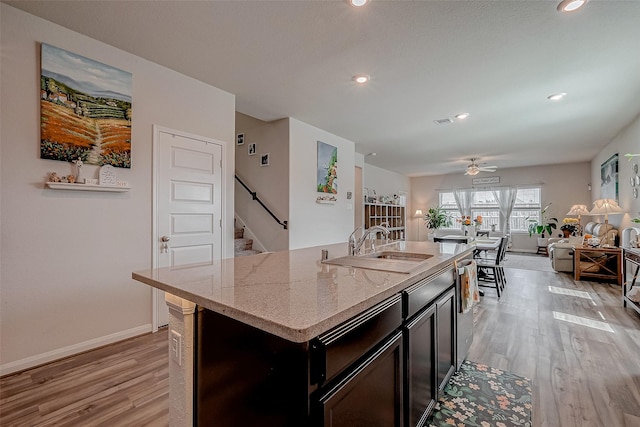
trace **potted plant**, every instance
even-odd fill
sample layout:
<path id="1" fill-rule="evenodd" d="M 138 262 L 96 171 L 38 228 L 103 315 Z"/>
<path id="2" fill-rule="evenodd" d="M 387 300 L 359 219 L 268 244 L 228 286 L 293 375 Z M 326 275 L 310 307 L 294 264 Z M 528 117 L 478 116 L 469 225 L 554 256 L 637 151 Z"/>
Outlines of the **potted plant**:
<path id="1" fill-rule="evenodd" d="M 432 235 L 435 230 L 445 227 L 450 227 L 453 223 L 450 215 L 440 206 L 431 207 L 424 216 L 425 224 L 427 228 Z"/>
<path id="2" fill-rule="evenodd" d="M 528 219 L 530 223 L 528 229 L 530 237 L 534 234 L 541 235 L 538 239 L 538 247 L 546 246 L 547 239 L 545 236 L 545 231 L 549 236 L 553 236 L 553 232 L 557 227 L 558 218 L 552 217 L 548 217 L 547 212 L 551 204 L 550 202 L 541 212 L 541 221 L 539 222 L 535 219 Z"/>
<path id="3" fill-rule="evenodd" d="M 575 236 L 580 234 L 580 225 L 577 218 L 563 218 L 563 225 L 559 228 L 563 233 L 564 237 L 567 238 L 571 236 Z"/>

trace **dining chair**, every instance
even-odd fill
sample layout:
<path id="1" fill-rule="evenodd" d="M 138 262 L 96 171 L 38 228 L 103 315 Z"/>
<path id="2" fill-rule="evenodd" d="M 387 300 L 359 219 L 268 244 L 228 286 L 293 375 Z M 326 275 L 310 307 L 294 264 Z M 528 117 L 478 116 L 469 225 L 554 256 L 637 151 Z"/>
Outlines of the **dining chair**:
<path id="1" fill-rule="evenodd" d="M 506 277 L 504 273 L 503 262 L 505 256 L 508 238 L 508 236 L 503 236 L 497 249 L 495 258 L 483 258 L 476 260 L 478 275 L 479 286 L 486 287 L 495 287 L 499 299 L 501 295 L 501 292 L 504 288 L 506 284 Z"/>

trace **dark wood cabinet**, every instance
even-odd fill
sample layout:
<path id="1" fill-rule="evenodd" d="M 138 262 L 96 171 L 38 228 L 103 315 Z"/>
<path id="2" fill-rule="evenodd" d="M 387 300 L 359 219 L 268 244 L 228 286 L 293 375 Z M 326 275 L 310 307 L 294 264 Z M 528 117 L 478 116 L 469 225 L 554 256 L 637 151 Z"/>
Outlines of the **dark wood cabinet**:
<path id="1" fill-rule="evenodd" d="M 405 376 L 406 414 L 408 427 L 422 427 L 435 406 L 439 393 L 455 370 L 456 360 L 456 342 L 455 338 L 456 314 L 455 283 L 451 272 L 447 272 L 435 278 L 421 282 L 406 293 L 408 300 L 407 306 L 412 307 L 411 300 L 439 288 L 439 292 L 425 300 L 421 310 L 407 320 L 404 330 L 405 336 L 406 372 Z M 415 311 L 409 309 L 409 314 Z"/>
<path id="2" fill-rule="evenodd" d="M 360 314 L 307 342 L 294 343 L 214 312 L 200 308 L 197 315 L 195 351 L 195 424 L 202 426 L 260 425 L 264 427 L 355 427 L 421 427 L 435 405 L 439 388 L 443 387 L 456 366 L 456 320 L 455 277 L 453 269 L 443 269 L 437 274 L 421 280 Z"/>
<path id="3" fill-rule="evenodd" d="M 435 353 L 436 349 L 435 342 L 436 306 L 432 305 L 417 315 L 407 323 L 405 330 L 406 342 L 405 341 L 406 357 L 406 394 L 408 427 L 423 426 L 429 414 L 435 405 L 437 396 L 435 365 L 436 360 Z"/>
<path id="4" fill-rule="evenodd" d="M 456 322 L 456 314 L 455 293 L 452 289 L 435 302 L 436 308 L 437 362 L 437 379 L 438 389 L 442 390 L 455 370 L 456 362 L 455 334 Z"/>
<path id="5" fill-rule="evenodd" d="M 328 388 L 318 400 L 319 409 L 318 413 L 323 419 L 317 424 L 326 427 L 352 427 L 356 426 L 379 427 L 403 427 L 403 369 L 402 336 L 400 331 L 392 336 L 379 348 L 354 368 L 340 381 Z"/>

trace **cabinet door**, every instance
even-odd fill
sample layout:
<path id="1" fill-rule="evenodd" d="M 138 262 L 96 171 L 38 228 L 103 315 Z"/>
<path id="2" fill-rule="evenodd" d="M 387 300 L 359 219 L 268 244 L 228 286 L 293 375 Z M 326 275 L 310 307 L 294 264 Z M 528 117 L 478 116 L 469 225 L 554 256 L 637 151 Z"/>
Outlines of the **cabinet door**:
<path id="1" fill-rule="evenodd" d="M 455 293 L 452 289 L 436 301 L 437 359 L 437 379 L 438 389 L 441 390 L 455 370 L 456 357 L 455 346 L 455 329 L 456 325 L 455 318 L 456 312 L 455 307 Z"/>
<path id="2" fill-rule="evenodd" d="M 419 314 L 407 324 L 405 331 L 406 367 L 406 387 L 405 392 L 407 407 L 408 427 L 422 427 L 436 402 L 435 345 L 435 322 L 436 306 L 433 305 Z"/>
<path id="3" fill-rule="evenodd" d="M 319 401 L 321 421 L 317 424 L 327 427 L 353 427 L 357 426 L 376 427 L 403 427 L 403 405 L 402 374 L 403 370 L 402 355 L 402 332 L 397 332 L 382 345 L 341 380 L 320 397 Z"/>

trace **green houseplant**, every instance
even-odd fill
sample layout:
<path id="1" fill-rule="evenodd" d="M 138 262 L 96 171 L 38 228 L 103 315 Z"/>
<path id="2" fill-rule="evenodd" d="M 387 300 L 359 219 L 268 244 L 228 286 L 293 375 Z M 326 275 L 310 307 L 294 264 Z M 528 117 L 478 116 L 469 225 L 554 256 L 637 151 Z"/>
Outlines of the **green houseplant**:
<path id="1" fill-rule="evenodd" d="M 541 238 L 545 238 L 545 231 L 549 236 L 553 236 L 553 232 L 557 227 L 558 218 L 552 217 L 548 217 L 547 212 L 548 208 L 552 205 L 549 203 L 541 212 L 541 220 L 539 223 L 536 219 L 532 219 L 526 218 L 530 223 L 528 229 L 530 237 L 534 234 L 539 234 Z"/>
<path id="2" fill-rule="evenodd" d="M 428 229 L 433 231 L 439 229 L 443 227 L 450 227 L 453 223 L 452 219 L 448 213 L 440 206 L 431 207 L 424 216 L 425 224 Z"/>

